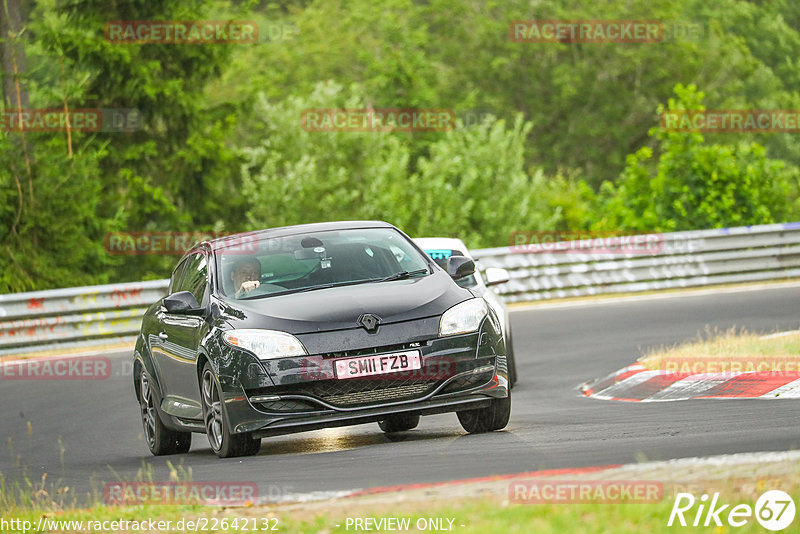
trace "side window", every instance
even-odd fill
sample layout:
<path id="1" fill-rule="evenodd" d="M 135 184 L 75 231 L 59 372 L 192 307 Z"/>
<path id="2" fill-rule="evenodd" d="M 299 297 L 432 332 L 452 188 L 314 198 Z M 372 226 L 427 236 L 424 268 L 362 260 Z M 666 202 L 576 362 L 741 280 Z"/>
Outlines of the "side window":
<path id="1" fill-rule="evenodd" d="M 169 294 L 176 292 L 180 286 L 182 277 L 189 259 L 186 259 L 177 266 L 173 272 L 170 282 L 169 289 Z"/>
<path id="2" fill-rule="evenodd" d="M 181 280 L 175 291 L 190 291 L 195 297 L 198 303 L 202 304 L 207 291 L 207 261 L 205 255 L 201 254 L 194 254 L 186 260 L 186 268 Z"/>

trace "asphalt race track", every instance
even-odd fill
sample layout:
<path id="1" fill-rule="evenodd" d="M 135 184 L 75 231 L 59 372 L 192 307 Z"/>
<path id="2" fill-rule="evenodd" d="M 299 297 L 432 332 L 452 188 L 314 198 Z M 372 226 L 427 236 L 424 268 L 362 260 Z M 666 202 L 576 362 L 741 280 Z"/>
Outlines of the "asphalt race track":
<path id="1" fill-rule="evenodd" d="M 154 459 L 146 449 L 130 376 L 130 354 L 111 354 L 114 372 L 110 379 L 93 381 L 0 381 L 0 471 L 9 482 L 27 477 L 35 483 L 47 472 L 47 482 L 67 486 L 81 494 L 109 482 L 134 479 L 143 465 L 153 465 L 153 481 L 168 480 L 167 460 L 191 470 L 194 481 L 257 482 L 261 498 L 274 499 L 290 494 L 431 482 L 544 469 L 612 464 L 737 452 L 790 450 L 800 447 L 797 400 L 704 400 L 646 404 L 593 400 L 580 395 L 576 388 L 584 381 L 603 376 L 634 362 L 645 348 L 692 339 L 706 325 L 723 329 L 736 325 L 760 332 L 795 329 L 800 325 L 800 286 L 616 302 L 598 302 L 587 305 L 533 309 L 512 312 L 519 382 L 514 391 L 512 419 L 505 432 L 466 436 L 453 413 L 424 418 L 418 429 L 402 434 L 399 440 L 391 441 L 373 424 L 265 439 L 259 456 L 221 460 L 212 453 L 204 435 L 194 435 L 192 450 L 185 455 Z"/>

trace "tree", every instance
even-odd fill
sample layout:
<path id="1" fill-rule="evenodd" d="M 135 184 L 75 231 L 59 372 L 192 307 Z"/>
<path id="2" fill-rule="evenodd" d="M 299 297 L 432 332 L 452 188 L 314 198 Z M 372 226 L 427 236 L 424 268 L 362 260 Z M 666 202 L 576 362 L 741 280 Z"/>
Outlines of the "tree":
<path id="1" fill-rule="evenodd" d="M 799 215 L 796 204 L 799 172 L 797 168 L 782 161 L 768 158 L 764 147 L 756 143 L 739 142 L 731 145 L 705 144 L 703 134 L 674 132 L 656 126 L 649 131 L 658 142 L 658 158 L 653 162 L 653 151 L 647 146 L 628 156 L 626 167 L 616 184 L 605 182 L 601 191 L 605 206 L 595 227 L 608 230 L 671 231 L 771 223 L 795 218 Z M 703 110 L 703 94 L 692 85 L 677 84 L 675 88 L 676 99 L 669 99 L 668 110 Z M 666 109 L 660 105 L 659 114 Z"/>
<path id="2" fill-rule="evenodd" d="M 0 71 L 2 102 L 4 109 L 28 108 L 28 99 L 27 88 L 18 82 L 25 72 L 26 62 L 25 48 L 23 44 L 24 14 L 20 0 L 0 0 Z"/>
<path id="3" fill-rule="evenodd" d="M 445 235 L 462 237 L 469 246 L 501 246 L 508 243 L 511 232 L 518 230 L 547 230 L 554 229 L 562 213 L 548 205 L 549 191 L 546 176 L 536 169 L 530 177 L 525 171 L 523 154 L 526 135 L 531 126 L 518 116 L 511 125 L 488 116 L 481 124 L 465 127 L 461 124 L 451 131 L 435 133 L 438 138 L 429 145 L 429 155 L 409 163 L 413 136 L 406 133 L 382 132 L 309 132 L 300 125 L 304 110 L 339 108 L 362 109 L 368 99 L 358 84 L 346 88 L 333 82 L 317 84 L 308 97 L 292 96 L 274 102 L 262 95 L 254 109 L 252 121 L 244 126 L 259 140 L 258 144 L 241 148 L 246 161 L 242 168 L 244 194 L 249 206 L 247 212 L 251 227 L 256 228 L 338 219 L 383 219 L 398 226 L 413 236 Z M 408 168 L 419 169 L 410 174 Z"/>
<path id="4" fill-rule="evenodd" d="M 430 146 L 430 156 L 421 158 L 417 166 L 420 172 L 410 177 L 405 197 L 398 210 L 406 214 L 405 226 L 416 236 L 459 236 L 471 247 L 503 246 L 509 243 L 511 234 L 516 231 L 537 231 L 554 229 L 563 215 L 548 203 L 551 196 L 547 176 L 539 169 L 532 169 L 530 175 L 525 172 L 524 151 L 526 136 L 533 126 L 518 115 L 510 125 L 491 116 L 486 117 L 482 123 L 468 128 L 458 128 L 445 134 Z"/>
<path id="5" fill-rule="evenodd" d="M 307 97 L 293 96 L 272 102 L 262 95 L 254 107 L 252 120 L 245 125 L 259 143 L 241 148 L 245 161 L 242 167 L 244 197 L 247 201 L 250 227 L 259 228 L 336 219 L 384 219 L 393 222 L 397 213 L 403 210 L 400 196 L 405 186 L 409 152 L 398 135 L 386 132 L 324 132 L 308 131 L 301 126 L 301 115 L 307 109 L 349 108 L 364 108 L 364 95 L 356 85 L 347 88 L 335 83 L 319 83 Z"/>

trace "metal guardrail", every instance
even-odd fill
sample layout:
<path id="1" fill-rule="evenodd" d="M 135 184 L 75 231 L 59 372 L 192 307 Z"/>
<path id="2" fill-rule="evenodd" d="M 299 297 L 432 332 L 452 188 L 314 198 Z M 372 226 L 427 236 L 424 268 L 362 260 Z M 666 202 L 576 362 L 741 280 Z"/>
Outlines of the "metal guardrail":
<path id="1" fill-rule="evenodd" d="M 169 280 L 154 281 L 81 287 L 12 294 L 0 295 L 0 354 L 10 354 L 50 348 L 55 344 L 59 346 L 76 343 L 85 344 L 98 339 L 119 338 L 126 341 L 132 340 L 139 331 L 142 316 L 148 306 L 166 294 Z"/>
<path id="2" fill-rule="evenodd" d="M 562 248 L 564 252 L 526 251 L 526 247 L 482 249 L 473 252 L 481 267 L 502 267 L 509 271 L 510 281 L 495 287 L 508 303 L 596 295 L 607 293 L 646 291 L 798 277 L 800 273 L 800 222 L 720 229 L 652 234 L 650 253 L 624 252 L 580 253 L 582 245 L 590 246 L 591 242 L 580 241 L 546 245 L 551 250 Z"/>
<path id="3" fill-rule="evenodd" d="M 582 253 L 592 243 L 583 241 L 548 244 L 546 248 L 562 252 L 530 251 L 525 247 L 481 249 L 472 251 L 481 268 L 502 267 L 509 271 L 510 281 L 495 288 L 509 302 L 531 301 L 619 292 L 633 292 L 785 278 L 800 277 L 800 222 L 713 230 L 652 234 L 645 239 L 651 245 L 646 253 L 618 251 Z M 16 294 L 0 295 L 0 355 L 34 351 L 70 345 L 89 345 L 114 339 L 132 341 L 140 328 L 141 316 L 149 305 L 166 294 L 169 280 L 60 289 Z"/>

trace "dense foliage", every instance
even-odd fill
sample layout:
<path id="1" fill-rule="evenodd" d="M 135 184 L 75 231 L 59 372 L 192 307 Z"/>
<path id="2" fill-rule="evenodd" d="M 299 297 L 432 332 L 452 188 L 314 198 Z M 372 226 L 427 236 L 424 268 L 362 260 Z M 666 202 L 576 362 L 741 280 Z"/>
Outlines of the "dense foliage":
<path id="1" fill-rule="evenodd" d="M 17 60 L 18 74 L 2 62 L 3 111 L 17 110 L 16 93 L 29 108 L 137 109 L 140 122 L 128 131 L 19 132 L 0 127 L 0 293 L 166 276 L 175 256 L 160 255 L 123 256 L 107 253 L 105 237 L 111 232 L 232 232 L 269 226 L 338 219 L 384 219 L 415 235 L 459 235 L 472 247 L 508 245 L 511 232 L 562 229 L 664 231 L 800 220 L 798 134 L 676 133 L 659 128 L 659 113 L 666 109 L 800 109 L 800 4 L 787 0 L 762 3 L 734 0 L 709 3 L 696 0 L 630 1 L 616 5 L 561 0 L 553 2 L 454 0 L 397 0 L 235 1 L 213 0 L 0 0 L 1 56 Z M 619 19 L 663 19 L 667 28 L 692 30 L 657 43 L 522 43 L 509 40 L 509 22 L 530 19 Z M 440 132 L 314 132 L 303 127 L 300 118 L 307 108 L 450 108 L 461 120 L 453 130 Z M 250 20 L 259 24 L 259 42 L 250 44 L 116 44 L 103 36 L 106 22 L 136 20 Z"/>

